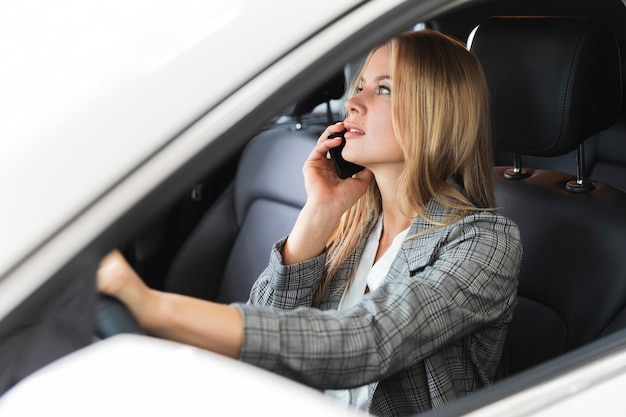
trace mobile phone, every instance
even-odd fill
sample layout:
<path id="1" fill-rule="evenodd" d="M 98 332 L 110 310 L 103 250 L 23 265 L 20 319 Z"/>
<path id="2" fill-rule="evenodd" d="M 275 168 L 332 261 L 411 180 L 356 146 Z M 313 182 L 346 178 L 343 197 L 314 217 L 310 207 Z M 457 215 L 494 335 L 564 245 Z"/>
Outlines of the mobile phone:
<path id="1" fill-rule="evenodd" d="M 332 160 L 336 169 L 338 176 L 342 179 L 348 178 L 360 171 L 364 169 L 364 167 L 345 160 L 342 156 L 341 153 L 346 143 L 344 135 L 346 133 L 346 129 L 344 131 L 335 133 L 328 136 L 328 139 L 336 138 L 337 137 L 341 137 L 342 141 L 340 145 L 336 147 L 329 150 L 329 153 Z"/>

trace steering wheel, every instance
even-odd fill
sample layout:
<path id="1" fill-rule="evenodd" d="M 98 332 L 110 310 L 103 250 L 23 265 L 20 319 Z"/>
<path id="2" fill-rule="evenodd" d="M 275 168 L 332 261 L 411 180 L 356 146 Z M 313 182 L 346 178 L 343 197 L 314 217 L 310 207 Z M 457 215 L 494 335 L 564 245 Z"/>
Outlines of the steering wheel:
<path id="1" fill-rule="evenodd" d="M 120 301 L 116 298 L 98 293 L 96 304 L 96 333 L 98 337 L 105 338 L 110 337 L 120 333 L 146 334 L 128 308 Z"/>

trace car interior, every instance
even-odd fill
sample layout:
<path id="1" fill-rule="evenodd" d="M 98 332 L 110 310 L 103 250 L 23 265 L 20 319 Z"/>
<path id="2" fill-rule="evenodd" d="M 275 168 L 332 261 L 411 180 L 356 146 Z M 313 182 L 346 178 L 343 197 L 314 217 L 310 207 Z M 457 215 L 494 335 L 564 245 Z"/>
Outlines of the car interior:
<path id="1" fill-rule="evenodd" d="M 626 71 L 626 6 L 619 0 L 592 1 L 544 3 L 540 1 L 482 2 L 471 8 L 459 7 L 423 25 L 466 41 L 483 65 L 491 93 L 492 102 L 497 211 L 515 220 L 520 227 L 524 251 L 519 281 L 518 302 L 502 359 L 502 377 L 516 374 L 594 342 L 626 327 L 626 260 L 622 254 L 626 245 L 626 122 L 623 87 Z M 155 288 L 226 303 L 246 300 L 251 285 L 266 265 L 273 243 L 288 234 L 305 199 L 301 167 L 325 126 L 343 119 L 342 108 L 357 63 L 353 63 L 269 122 L 223 170 L 188 188 L 188 194 L 126 242 L 122 251 L 147 283 Z M 115 301 L 103 297 L 98 314 L 99 337 L 140 330 L 117 315 Z"/>

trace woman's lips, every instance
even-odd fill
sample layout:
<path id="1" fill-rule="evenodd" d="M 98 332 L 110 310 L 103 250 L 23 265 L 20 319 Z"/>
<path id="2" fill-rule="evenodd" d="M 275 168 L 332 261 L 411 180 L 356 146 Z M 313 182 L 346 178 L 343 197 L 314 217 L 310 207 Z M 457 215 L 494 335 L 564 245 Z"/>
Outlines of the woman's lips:
<path id="1" fill-rule="evenodd" d="M 359 126 L 349 123 L 344 123 L 344 126 L 347 130 L 344 136 L 345 136 L 346 139 L 351 138 L 357 137 L 365 134 L 365 133 Z"/>

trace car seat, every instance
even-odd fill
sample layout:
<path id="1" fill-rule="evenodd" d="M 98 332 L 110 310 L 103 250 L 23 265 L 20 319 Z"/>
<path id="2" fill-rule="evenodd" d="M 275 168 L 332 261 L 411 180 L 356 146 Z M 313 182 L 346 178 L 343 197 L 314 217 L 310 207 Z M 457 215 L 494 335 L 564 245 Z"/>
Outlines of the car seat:
<path id="1" fill-rule="evenodd" d="M 306 198 L 302 167 L 320 135 L 327 125 L 336 121 L 337 116 L 331 111 L 330 100 L 342 98 L 346 88 L 345 75 L 341 72 L 332 77 L 325 83 L 298 102 L 283 121 L 262 132 L 252 139 L 242 154 L 234 181 L 202 219 L 176 256 L 165 278 L 164 290 L 227 303 L 247 300 L 253 283 L 267 265 L 273 244 L 289 233 Z M 328 110 L 320 115 L 311 113 L 319 104 L 326 104 Z"/>
<path id="2" fill-rule="evenodd" d="M 626 192 L 626 112 L 622 111 L 620 119 L 610 128 L 597 133 L 585 141 L 584 158 L 585 177 L 609 184 L 621 190 Z M 524 165 L 528 167 L 560 171 L 576 175 L 576 163 L 578 151 L 574 150 L 563 155 L 554 157 L 524 156 Z M 495 151 L 495 165 L 509 165 L 514 159 L 514 153 L 498 147 Z"/>
<path id="3" fill-rule="evenodd" d="M 584 175 L 588 178 L 609 184 L 621 190 L 626 192 L 626 113 L 622 107 L 621 115 L 612 127 L 598 132 L 585 140 L 584 159 Z M 528 155 L 524 155 L 524 165 L 528 167 L 560 171 L 576 175 L 576 163 L 578 152 L 574 150 L 563 155 L 550 157 Z M 496 165 L 509 165 L 514 159 L 514 153 L 501 148 L 495 148 L 495 159 Z M 624 52 L 624 45 L 620 43 L 621 56 L 622 80 L 626 79 L 626 56 Z M 623 97 L 626 92 L 623 89 Z"/>
<path id="4" fill-rule="evenodd" d="M 495 167 L 497 210 L 516 221 L 520 229 L 524 253 L 519 278 L 518 303 L 508 334 L 503 364 L 510 375 L 583 345 L 626 325 L 626 256 L 626 193 L 606 184 L 585 178 L 583 147 L 586 139 L 610 127 L 620 117 L 622 102 L 621 69 L 618 45 L 612 33 L 598 22 L 585 18 L 500 17 L 489 19 L 478 27 L 469 46 L 482 63 L 491 93 L 494 145 L 516 155 L 513 167 Z M 576 176 L 555 171 L 528 168 L 523 164 L 525 156 L 556 157 L 576 150 L 579 156 Z"/>

